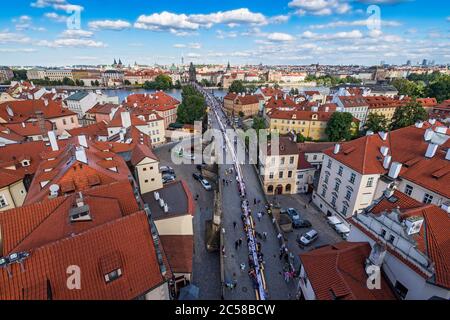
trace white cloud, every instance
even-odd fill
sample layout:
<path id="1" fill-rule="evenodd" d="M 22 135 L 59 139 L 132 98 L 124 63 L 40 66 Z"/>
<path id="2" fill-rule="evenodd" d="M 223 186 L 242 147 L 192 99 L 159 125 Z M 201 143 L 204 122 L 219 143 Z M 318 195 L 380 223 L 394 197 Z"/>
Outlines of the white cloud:
<path id="1" fill-rule="evenodd" d="M 349 27 L 364 27 L 368 26 L 368 20 L 357 20 L 353 21 L 336 21 L 324 24 L 312 25 L 311 24 L 310 29 L 324 29 L 328 28 Z M 395 21 L 386 21 L 388 20 L 380 22 L 382 26 L 391 27 L 397 27 L 403 25 L 399 22 Z"/>
<path id="2" fill-rule="evenodd" d="M 267 34 L 267 39 L 271 41 L 280 42 L 286 42 L 293 41 L 295 38 L 291 35 L 285 33 L 273 32 L 275 33 L 271 33 Z"/>
<path id="3" fill-rule="evenodd" d="M 301 15 L 311 15 L 322 16 L 334 14 L 344 14 L 350 12 L 352 8 L 346 1 L 338 0 L 293 0 L 287 5 L 290 7 L 296 9 L 296 14 Z"/>
<path id="4" fill-rule="evenodd" d="M 61 23 L 66 22 L 68 18 L 68 16 L 60 15 L 54 12 L 48 12 L 50 13 L 45 13 L 44 16 L 45 17 L 53 21 Z"/>
<path id="5" fill-rule="evenodd" d="M 190 43 L 186 44 L 174 44 L 173 47 L 176 48 L 184 48 L 197 49 L 201 49 L 201 47 L 202 47 L 200 43 Z"/>
<path id="6" fill-rule="evenodd" d="M 89 28 L 96 30 L 102 30 L 100 29 L 106 30 L 110 30 L 119 31 L 130 28 L 132 24 L 128 22 L 123 20 L 98 20 L 96 21 L 92 21 L 88 23 Z"/>
<path id="7" fill-rule="evenodd" d="M 3 53 L 33 53 L 37 51 L 36 49 L 26 48 L 0 48 L 0 52 Z"/>
<path id="8" fill-rule="evenodd" d="M 43 40 L 40 41 L 36 44 L 39 46 L 43 46 L 56 48 L 67 47 L 82 47 L 99 48 L 103 48 L 107 46 L 102 42 L 100 42 L 88 39 L 74 39 L 69 38 L 67 39 L 58 39 L 53 41 Z"/>
<path id="9" fill-rule="evenodd" d="M 340 32 L 329 34 L 322 34 L 314 33 L 310 31 L 306 31 L 302 34 L 302 38 L 320 41 L 328 40 L 332 40 L 353 39 L 358 39 L 363 38 L 363 35 L 361 31 L 357 30 L 352 30 L 354 31 L 344 32 Z"/>
<path id="10" fill-rule="evenodd" d="M 232 23 L 237 24 L 249 24 L 260 25 L 268 23 L 267 19 L 263 14 L 259 13 L 255 13 L 246 8 L 242 8 L 238 9 L 221 12 L 221 11 L 215 13 L 205 14 L 195 14 L 189 16 L 189 20 L 200 25 L 204 26 L 209 27 L 215 24 L 228 24 Z"/>
<path id="11" fill-rule="evenodd" d="M 141 15 L 134 24 L 135 28 L 155 31 L 174 30 L 198 30 L 200 26 L 198 23 L 194 23 L 188 20 L 188 16 L 184 14 L 176 14 L 165 11 L 161 13 L 156 13 L 149 15 Z"/>
<path id="12" fill-rule="evenodd" d="M 89 38 L 93 36 L 93 32 L 79 29 L 66 29 L 61 35 L 61 37 L 66 38 Z"/>
<path id="13" fill-rule="evenodd" d="M 21 34 L 8 32 L 1 32 L 0 30 L 0 44 L 11 43 L 27 43 L 31 42 L 31 39 L 28 37 Z"/>
<path id="14" fill-rule="evenodd" d="M 65 0 L 36 0 L 36 2 L 32 2 L 31 5 L 33 7 L 40 8 L 44 8 L 51 7 L 56 10 L 69 11 L 71 12 L 76 11 L 83 11 L 84 7 L 80 5 L 77 5 L 69 3 Z"/>

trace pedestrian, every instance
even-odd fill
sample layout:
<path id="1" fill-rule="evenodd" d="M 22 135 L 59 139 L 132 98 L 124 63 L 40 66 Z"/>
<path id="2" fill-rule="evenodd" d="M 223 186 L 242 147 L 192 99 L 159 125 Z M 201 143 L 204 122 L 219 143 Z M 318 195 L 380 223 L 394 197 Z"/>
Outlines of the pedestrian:
<path id="1" fill-rule="evenodd" d="M 223 181 L 223 185 L 225 185 L 225 179 L 221 180 Z"/>
<path id="2" fill-rule="evenodd" d="M 268 236 L 267 232 L 263 232 L 263 239 L 266 240 L 267 240 L 267 234 Z"/>
<path id="3" fill-rule="evenodd" d="M 254 205 L 258 204 L 257 203 L 257 201 L 255 197 L 254 199 Z"/>
<path id="4" fill-rule="evenodd" d="M 243 241 L 243 239 L 241 238 L 237 241 L 239 241 L 239 245 L 241 248 Z"/>
<path id="5" fill-rule="evenodd" d="M 258 221 L 261 221 L 262 215 L 262 213 L 260 212 L 257 213 Z"/>
<path id="6" fill-rule="evenodd" d="M 235 230 L 237 226 L 237 222 L 235 220 L 233 223 L 234 228 Z"/>
<path id="7" fill-rule="evenodd" d="M 241 263 L 240 266 L 241 271 L 244 271 L 246 267 L 245 263 Z"/>
<path id="8" fill-rule="evenodd" d="M 239 241 L 237 241 L 239 240 L 235 241 L 235 250 L 237 250 L 239 246 Z"/>

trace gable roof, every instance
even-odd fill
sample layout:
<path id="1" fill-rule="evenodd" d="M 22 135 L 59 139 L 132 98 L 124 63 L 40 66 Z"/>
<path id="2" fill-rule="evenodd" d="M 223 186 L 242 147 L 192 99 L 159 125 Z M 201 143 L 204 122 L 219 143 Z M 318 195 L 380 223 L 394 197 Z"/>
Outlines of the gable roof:
<path id="1" fill-rule="evenodd" d="M 365 263 L 370 254 L 371 250 L 370 244 L 365 242 L 361 243 L 341 242 L 336 244 L 322 247 L 300 255 L 300 259 L 316 296 L 316 300 L 395 300 L 395 296 L 384 277 L 381 278 L 381 290 L 371 290 L 367 288 L 367 274 L 365 270 Z"/>

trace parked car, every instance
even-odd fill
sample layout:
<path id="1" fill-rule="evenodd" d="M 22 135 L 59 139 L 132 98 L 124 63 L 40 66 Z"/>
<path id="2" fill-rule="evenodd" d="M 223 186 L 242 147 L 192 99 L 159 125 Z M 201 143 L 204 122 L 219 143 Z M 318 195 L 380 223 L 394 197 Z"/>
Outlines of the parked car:
<path id="1" fill-rule="evenodd" d="M 289 209 L 283 209 L 281 210 L 281 214 L 285 214 L 287 215 L 291 218 L 292 222 L 294 228 L 300 228 L 300 224 L 301 220 L 300 216 L 296 209 L 292 208 L 287 208 Z"/>
<path id="2" fill-rule="evenodd" d="M 162 176 L 162 180 L 163 184 L 166 184 L 170 182 L 175 181 L 175 176 L 168 174 L 166 174 Z"/>
<path id="3" fill-rule="evenodd" d="M 313 229 L 312 229 L 300 237 L 297 238 L 297 241 L 300 246 L 308 246 L 318 239 L 318 232 Z"/>
<path id="4" fill-rule="evenodd" d="M 204 180 L 203 179 L 202 175 L 197 173 L 193 173 L 193 178 L 198 181 Z"/>
<path id="5" fill-rule="evenodd" d="M 162 166 L 160 167 L 160 171 L 162 174 L 166 174 L 175 175 L 175 172 L 173 168 L 169 166 Z"/>
<path id="6" fill-rule="evenodd" d="M 311 228 L 312 226 L 311 222 L 309 220 L 305 219 L 300 219 L 298 223 L 298 228 Z"/>
<path id="7" fill-rule="evenodd" d="M 334 228 L 339 235 L 345 240 L 347 240 L 349 233 L 350 235 L 350 229 L 343 223 L 342 223 L 335 225 Z"/>
<path id="8" fill-rule="evenodd" d="M 209 191 L 212 190 L 212 187 L 210 183 L 205 179 L 201 179 L 200 182 L 205 189 L 205 190 Z"/>

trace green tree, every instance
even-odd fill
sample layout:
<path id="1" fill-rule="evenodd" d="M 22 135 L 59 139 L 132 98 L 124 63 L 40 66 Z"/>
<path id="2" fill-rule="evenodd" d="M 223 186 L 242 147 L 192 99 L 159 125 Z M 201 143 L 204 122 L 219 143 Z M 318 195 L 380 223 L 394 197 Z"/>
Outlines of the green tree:
<path id="1" fill-rule="evenodd" d="M 410 81 L 406 79 L 397 79 L 393 80 L 392 85 L 398 90 L 400 95 L 404 95 L 416 98 L 424 97 L 424 91 L 425 89 L 423 84 L 419 84 L 412 81 Z"/>
<path id="2" fill-rule="evenodd" d="M 429 85 L 426 90 L 427 96 L 430 97 L 435 97 L 439 103 L 445 100 L 450 99 L 450 76 L 448 75 L 442 75 L 433 82 L 429 84 Z"/>
<path id="3" fill-rule="evenodd" d="M 263 117 L 255 116 L 253 119 L 253 121 L 252 128 L 258 132 L 258 134 L 261 129 L 266 129 L 266 123 L 264 118 Z"/>
<path id="4" fill-rule="evenodd" d="M 16 81 L 27 80 L 27 70 L 21 69 L 13 69 L 14 77 L 12 80 Z"/>
<path id="5" fill-rule="evenodd" d="M 237 93 L 241 93 L 246 92 L 246 89 L 241 80 L 236 80 L 234 81 L 233 81 L 229 88 L 229 92 Z"/>
<path id="6" fill-rule="evenodd" d="M 72 80 L 66 77 L 65 77 L 62 82 L 63 85 L 70 86 L 75 86 L 75 82 Z"/>
<path id="7" fill-rule="evenodd" d="M 124 85 L 128 85 L 127 86 L 131 85 L 131 82 L 129 80 L 125 79 L 124 81 Z"/>
<path id="8" fill-rule="evenodd" d="M 365 125 L 365 129 L 368 131 L 378 132 L 383 131 L 387 131 L 389 127 L 387 118 L 384 115 L 376 113 L 370 113 L 367 118 L 366 124 Z"/>
<path id="9" fill-rule="evenodd" d="M 350 140 L 352 137 L 352 129 L 353 117 L 350 113 L 346 112 L 334 112 L 327 124 L 326 133 L 328 135 L 328 139 L 333 142 L 337 142 L 345 140 Z"/>
<path id="10" fill-rule="evenodd" d="M 205 118 L 206 112 L 206 102 L 203 96 L 194 87 L 190 86 L 184 86 L 182 90 L 182 102 L 178 108 L 177 113 L 177 122 L 184 124 L 194 124 L 195 121 L 200 121 Z"/>
<path id="11" fill-rule="evenodd" d="M 240 118 L 243 118 L 245 116 L 244 112 L 240 111 L 239 112 L 238 114 Z"/>
<path id="12" fill-rule="evenodd" d="M 420 103 L 415 101 L 404 106 L 397 108 L 394 114 L 391 127 L 393 130 L 413 125 L 418 121 L 425 121 L 428 117 L 426 110 L 422 107 Z"/>

